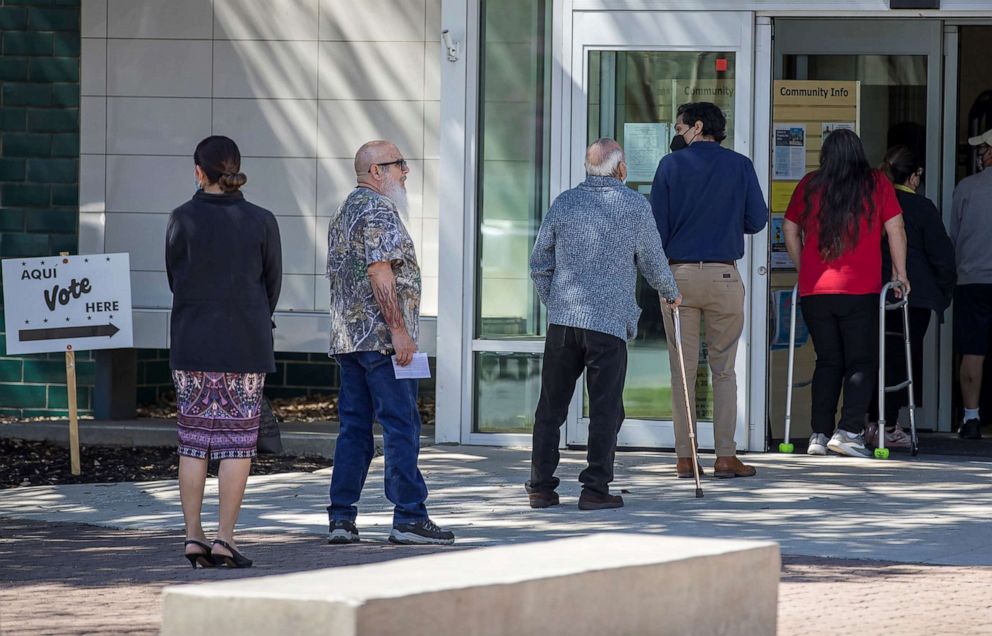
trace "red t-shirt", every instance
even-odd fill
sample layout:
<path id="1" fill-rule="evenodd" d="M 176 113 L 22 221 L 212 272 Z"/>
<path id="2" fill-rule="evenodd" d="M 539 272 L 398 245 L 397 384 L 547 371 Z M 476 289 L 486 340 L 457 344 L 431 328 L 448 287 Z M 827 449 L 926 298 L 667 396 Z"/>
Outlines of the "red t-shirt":
<path id="1" fill-rule="evenodd" d="M 814 211 L 807 217 L 805 225 L 800 220 L 805 207 L 805 190 L 812 173 L 801 181 L 794 192 L 785 215 L 786 219 L 800 225 L 804 235 L 799 272 L 799 296 L 826 294 L 879 294 L 882 288 L 881 273 L 881 237 L 884 223 L 902 213 L 893 186 L 881 172 L 875 172 L 876 184 L 872 197 L 875 205 L 871 223 L 863 216 L 861 220 L 857 244 L 829 263 L 824 262 L 819 253 L 819 215 L 820 195 L 813 196 L 810 203 Z"/>

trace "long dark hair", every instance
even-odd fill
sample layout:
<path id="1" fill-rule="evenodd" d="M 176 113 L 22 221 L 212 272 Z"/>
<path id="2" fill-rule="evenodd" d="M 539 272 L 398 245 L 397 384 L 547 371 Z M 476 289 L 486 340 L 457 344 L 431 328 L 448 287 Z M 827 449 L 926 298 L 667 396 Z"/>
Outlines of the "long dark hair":
<path id="1" fill-rule="evenodd" d="M 214 135 L 203 139 L 197 146 L 193 156 L 195 164 L 201 168 L 211 184 L 217 183 L 224 193 L 236 192 L 247 182 L 247 178 L 241 171 L 241 157 L 239 149 L 235 142 L 226 136 Z"/>
<path id="2" fill-rule="evenodd" d="M 823 142 L 820 157 L 820 168 L 812 174 L 805 187 L 804 208 L 801 218 L 804 225 L 815 209 L 811 202 L 816 195 L 820 196 L 818 218 L 819 234 L 818 252 L 825 263 L 835 260 L 858 243 L 861 220 L 865 217 L 870 227 L 875 213 L 875 206 L 872 195 L 876 186 L 876 174 L 869 164 L 860 138 L 851 130 L 839 129 L 830 133 Z"/>

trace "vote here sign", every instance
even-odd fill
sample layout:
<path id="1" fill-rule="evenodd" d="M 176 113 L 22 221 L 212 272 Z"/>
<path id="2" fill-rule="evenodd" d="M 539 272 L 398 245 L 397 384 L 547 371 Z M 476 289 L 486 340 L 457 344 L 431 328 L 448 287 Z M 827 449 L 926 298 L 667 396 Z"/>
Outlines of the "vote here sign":
<path id="1" fill-rule="evenodd" d="M 133 338 L 129 254 L 123 253 L 8 259 L 2 260 L 3 290 L 7 353 L 16 354 L 133 347 Z"/>

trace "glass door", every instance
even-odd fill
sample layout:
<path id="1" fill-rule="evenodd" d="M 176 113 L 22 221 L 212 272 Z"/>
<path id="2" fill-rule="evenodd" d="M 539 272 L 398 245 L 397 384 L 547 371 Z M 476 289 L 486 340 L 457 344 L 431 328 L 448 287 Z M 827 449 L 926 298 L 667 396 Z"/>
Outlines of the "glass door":
<path id="1" fill-rule="evenodd" d="M 583 156 L 585 146 L 601 137 L 614 138 L 624 147 L 628 166 L 627 186 L 648 197 L 657 164 L 667 152 L 678 105 L 688 102 L 709 101 L 721 107 L 728 116 L 728 136 L 723 145 L 748 155 L 750 131 L 750 54 L 751 20 L 750 14 L 730 13 L 709 14 L 702 20 L 697 15 L 668 12 L 622 13 L 576 13 L 573 22 L 572 75 L 570 138 L 561 155 L 567 166 L 567 188 L 584 180 Z M 619 435 L 621 447 L 673 448 L 672 385 L 666 336 L 656 292 L 639 276 L 636 293 L 642 312 L 636 338 L 628 345 L 628 368 L 624 393 L 626 419 Z M 699 424 L 700 447 L 712 448 L 712 385 L 706 360 L 707 352 L 702 346 L 696 383 L 695 415 Z M 745 335 L 738 356 L 738 447 L 747 449 L 747 349 Z M 588 426 L 588 400 L 583 386 L 578 386 L 567 431 L 567 444 L 585 445 Z M 748 279 L 747 257 L 739 264 L 744 280 Z"/>
<path id="2" fill-rule="evenodd" d="M 942 184 L 941 166 L 942 60 L 942 28 L 939 20 L 869 20 L 783 19 L 775 21 L 775 80 L 857 82 L 859 87 L 857 129 L 863 141 L 870 163 L 880 165 L 888 148 L 901 144 L 911 147 L 925 163 L 924 182 L 919 192 L 940 205 Z M 941 338 L 941 329 L 932 325 L 926 338 L 922 407 L 917 410 L 917 425 L 925 429 L 950 425 L 949 408 L 950 375 L 939 372 L 942 349 L 946 360 L 950 354 L 950 337 Z M 770 353 L 771 415 L 773 438 L 783 436 L 787 359 L 787 349 L 783 346 Z M 808 389 L 799 389 L 801 398 L 793 403 L 791 436 L 801 439 L 810 433 Z M 796 381 L 811 378 L 815 357 L 810 343 L 796 350 Z M 771 278 L 774 295 L 787 293 L 795 283 L 795 270 L 775 271 Z M 816 166 L 820 129 L 810 130 L 811 143 L 807 160 L 807 171 Z M 788 198 L 773 197 L 773 219 L 781 216 Z"/>

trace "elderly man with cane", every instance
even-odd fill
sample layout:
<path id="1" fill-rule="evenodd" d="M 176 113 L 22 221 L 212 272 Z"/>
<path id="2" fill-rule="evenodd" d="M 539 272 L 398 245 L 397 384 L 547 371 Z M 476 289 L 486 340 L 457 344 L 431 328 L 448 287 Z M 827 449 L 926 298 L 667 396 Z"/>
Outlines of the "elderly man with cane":
<path id="1" fill-rule="evenodd" d="M 600 139 L 587 148 L 585 181 L 555 198 L 542 224 L 530 260 L 531 274 L 542 302 L 548 307 L 548 323 L 542 373 L 542 388 L 534 423 L 531 476 L 526 485 L 531 508 L 544 508 L 558 504 L 556 468 L 559 462 L 560 428 L 564 422 L 577 380 L 585 370 L 590 410 L 587 467 L 578 477 L 583 487 L 578 503 L 580 511 L 623 507 L 623 498 L 609 493 L 618 433 L 624 419 L 623 394 L 627 362 L 626 342 L 635 336 L 640 311 L 635 296 L 638 269 L 667 305 L 677 307 L 682 300 L 665 256 L 647 199 L 623 185 L 627 172 L 622 148 L 613 139 Z"/>

